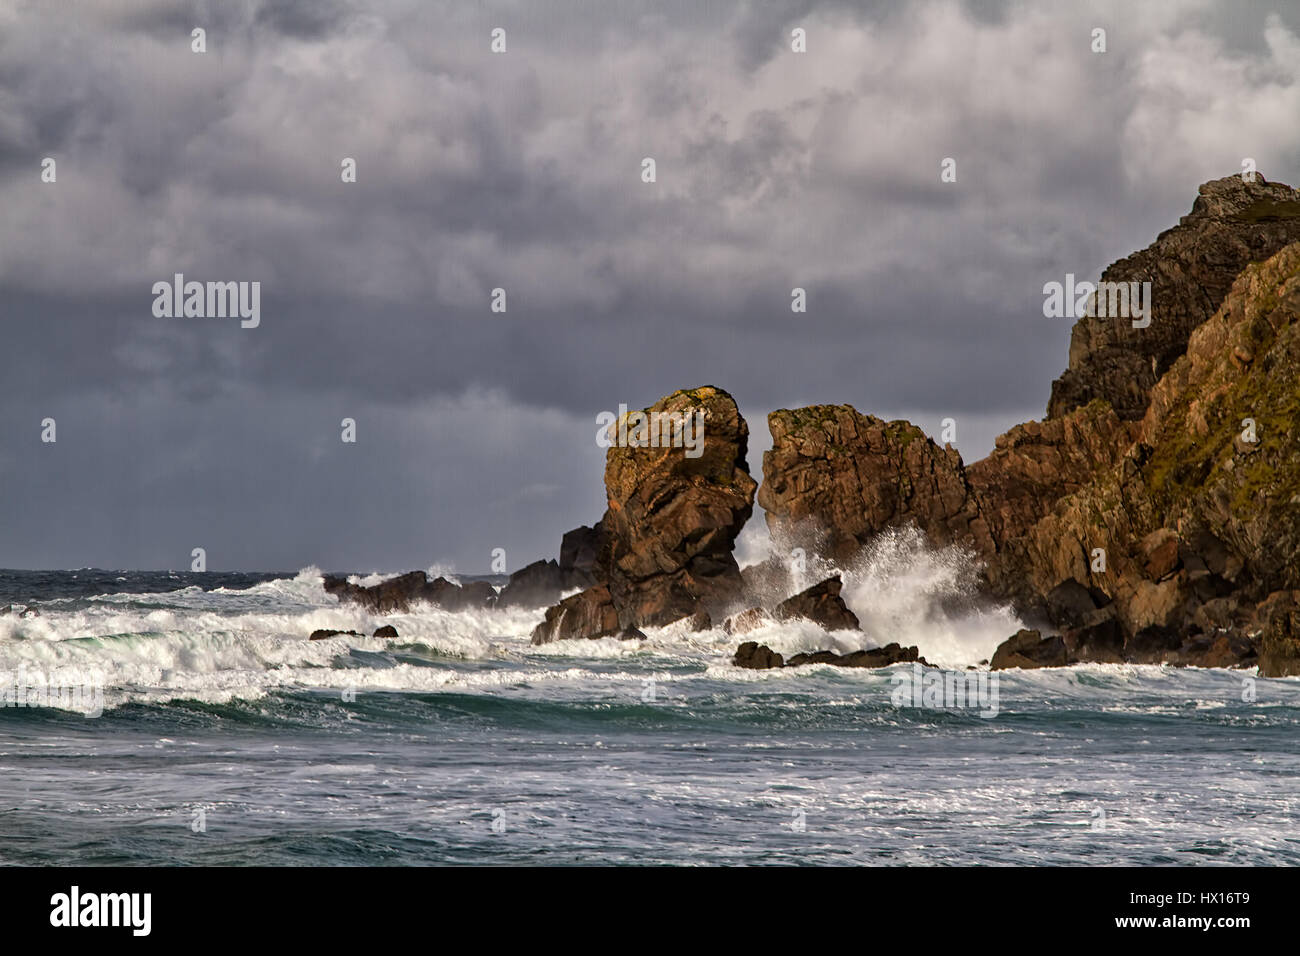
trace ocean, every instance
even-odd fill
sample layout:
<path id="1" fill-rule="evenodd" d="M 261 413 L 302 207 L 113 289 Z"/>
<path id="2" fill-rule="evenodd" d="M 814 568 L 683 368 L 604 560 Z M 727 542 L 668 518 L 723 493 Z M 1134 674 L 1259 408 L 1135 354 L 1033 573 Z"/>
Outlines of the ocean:
<path id="1" fill-rule="evenodd" d="M 1300 681 L 1260 679 L 1253 672 L 1118 665 L 998 673 L 996 708 L 897 705 L 897 692 L 913 665 L 867 670 L 817 666 L 769 671 L 742 670 L 729 663 L 739 638 L 714 630 L 649 629 L 646 642 L 579 641 L 534 647 L 527 640 L 541 609 L 371 615 L 325 594 L 318 568 L 276 574 L 103 571 L 0 571 L 0 604 L 35 605 L 37 616 L 0 615 L 0 678 L 9 688 L 46 681 L 101 688 L 99 708 L 0 707 L 0 863 L 145 865 L 626 864 L 1299 864 Z M 898 537 L 845 576 L 844 597 L 863 621 L 863 633 L 825 632 L 795 621 L 745 635 L 783 652 L 907 643 L 950 673 L 972 673 L 1019 624 L 1009 610 L 961 600 L 969 562 Z M 317 627 L 371 632 L 382 623 L 397 626 L 398 641 L 350 637 L 307 641 Z"/>

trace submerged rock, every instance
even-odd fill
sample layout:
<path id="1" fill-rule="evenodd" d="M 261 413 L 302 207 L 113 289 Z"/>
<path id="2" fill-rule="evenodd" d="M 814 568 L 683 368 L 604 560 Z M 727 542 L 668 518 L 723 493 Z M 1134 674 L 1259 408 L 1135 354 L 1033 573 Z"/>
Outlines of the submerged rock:
<path id="1" fill-rule="evenodd" d="M 750 641 L 740 644 L 733 658 L 733 664 L 740 667 L 755 669 L 767 669 L 820 663 L 846 667 L 879 668 L 902 662 L 917 662 L 928 665 L 915 646 L 903 647 L 897 643 L 891 643 L 883 647 L 840 654 L 830 651 L 819 651 L 794 655 L 788 661 L 765 645 Z"/>
<path id="2" fill-rule="evenodd" d="M 920 655 L 916 646 L 904 647 L 897 643 L 890 643 L 883 647 L 856 651 L 845 654 L 839 654 L 829 651 L 822 651 L 793 655 L 786 663 L 787 667 L 821 663 L 845 667 L 879 668 L 902 662 L 917 662 L 929 665 Z"/>
<path id="3" fill-rule="evenodd" d="M 327 639 L 338 636 L 347 636 L 364 637 L 365 635 L 359 632 L 351 630 L 321 629 L 317 629 L 311 633 L 309 640 L 313 641 Z"/>
<path id="4" fill-rule="evenodd" d="M 429 581 L 424 571 L 411 571 L 366 588 L 350 582 L 345 577 L 326 575 L 323 581 L 326 592 L 337 596 L 340 602 L 356 604 L 374 613 L 407 612 L 416 604 L 426 603 L 452 612 L 492 606 L 496 599 L 495 589 L 487 582 L 472 582 L 462 587 L 442 577 Z"/>

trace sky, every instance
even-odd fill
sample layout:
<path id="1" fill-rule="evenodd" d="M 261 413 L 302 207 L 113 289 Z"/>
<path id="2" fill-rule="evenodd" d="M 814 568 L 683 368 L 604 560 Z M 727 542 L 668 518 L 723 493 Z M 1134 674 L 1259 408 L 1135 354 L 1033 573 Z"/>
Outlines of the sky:
<path id="1" fill-rule="evenodd" d="M 193 548 L 205 549 L 208 570 L 489 570 L 493 548 L 505 549 L 507 570 L 557 554 L 563 531 L 599 519 L 604 503 L 597 415 L 707 383 L 730 391 L 751 426 L 750 471 L 759 477 L 771 409 L 844 402 L 867 414 L 908 418 L 936 437 L 950 417 L 965 461 L 982 458 L 1002 430 L 1044 414 L 1052 380 L 1066 367 L 1070 320 L 1043 317 L 1044 282 L 1092 278 L 1189 212 L 1200 182 L 1240 172 L 1247 156 L 1267 178 L 1300 186 L 1300 5 L 1242 2 L 686 3 L 172 0 L 0 0 L 0 324 L 0 568 L 190 568 Z M 179 273 L 188 280 L 260 282 L 260 324 L 245 329 L 237 318 L 155 316 L 153 285 Z M 791 311 L 793 288 L 806 289 L 807 312 Z M 493 289 L 505 289 L 506 312 L 491 311 Z M 342 419 L 355 420 L 356 442 L 342 441 Z M 343 182 L 343 160 L 356 160 L 356 182 Z M 1095 28 L 1105 29 L 1106 52 L 1093 52 Z M 792 50 L 793 30 L 804 30 L 806 53 Z"/>

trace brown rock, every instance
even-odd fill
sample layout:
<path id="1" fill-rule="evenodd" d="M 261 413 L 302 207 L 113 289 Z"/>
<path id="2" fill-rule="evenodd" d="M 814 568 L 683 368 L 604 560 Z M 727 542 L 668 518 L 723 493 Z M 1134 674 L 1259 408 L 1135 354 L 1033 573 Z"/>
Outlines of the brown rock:
<path id="1" fill-rule="evenodd" d="M 1026 629 L 1007 639 L 996 649 L 991 661 L 990 670 L 998 670 L 1014 668 L 1029 669 L 1063 666 L 1071 663 L 1064 640 L 1059 636 L 1043 637 L 1039 631 Z"/>
<path id="2" fill-rule="evenodd" d="M 805 618 L 829 630 L 844 629 L 858 630 L 861 626 L 858 618 L 845 604 L 840 595 L 842 584 L 840 575 L 834 575 L 784 601 L 775 608 L 774 615 L 779 621 L 794 618 Z"/>
<path id="3" fill-rule="evenodd" d="M 395 639 L 399 637 L 397 629 L 392 625 L 384 625 L 375 630 L 373 636 L 376 638 Z"/>
<path id="4" fill-rule="evenodd" d="M 753 669 L 764 669 L 779 668 L 785 665 L 781 654 L 772 651 L 765 645 L 761 645 L 751 641 L 740 644 L 732 661 L 735 666 Z"/>
<path id="5" fill-rule="evenodd" d="M 601 584 L 569 597 L 547 610 L 545 620 L 533 630 L 530 642 L 536 645 L 559 640 L 578 638 L 594 639 L 619 634 L 620 630 L 618 618 L 609 590 Z"/>
<path id="6" fill-rule="evenodd" d="M 742 589 L 741 574 L 732 554 L 735 538 L 752 512 L 755 486 L 745 461 L 749 430 L 732 397 L 720 389 L 705 387 L 673 393 L 642 412 L 630 413 L 622 424 L 630 439 L 628 447 L 616 444 L 607 451 L 605 479 L 609 507 L 601 522 L 604 542 L 594 568 L 595 578 L 607 584 L 623 628 L 662 625 L 704 611 L 713 613 L 738 599 Z M 636 414 L 661 425 L 677 415 L 679 420 L 697 413 L 703 414 L 703 440 L 693 458 L 681 447 L 630 447 L 638 435 Z"/>
<path id="7" fill-rule="evenodd" d="M 1184 641 L 1182 636 L 1175 630 L 1169 627 L 1156 625 L 1143 628 L 1125 642 L 1125 659 L 1130 662 L 1144 664 L 1180 663 Z"/>
<path id="8" fill-rule="evenodd" d="M 1056 586 L 1046 596 L 1045 602 L 1047 615 L 1050 621 L 1057 626 L 1080 627 L 1097 609 L 1097 602 L 1089 589 L 1079 582 L 1072 579 L 1067 579 Z"/>
<path id="9" fill-rule="evenodd" d="M 1177 534 L 1168 528 L 1160 528 L 1144 537 L 1139 545 L 1139 551 L 1142 557 L 1143 569 L 1148 579 L 1158 582 L 1174 572 L 1180 565 L 1180 544 Z"/>
<path id="10" fill-rule="evenodd" d="M 1180 651 L 1179 662 L 1185 665 L 1209 668 L 1237 668 L 1254 666 L 1258 663 L 1257 649 L 1253 641 L 1246 635 L 1226 632 L 1210 635 L 1198 635 L 1186 643 Z"/>
<path id="11" fill-rule="evenodd" d="M 757 496 L 773 536 L 840 561 L 851 559 L 875 535 L 886 528 L 915 522 L 936 543 L 970 543 L 978 550 L 994 550 L 990 536 L 969 493 L 958 452 L 939 448 L 916 427 L 902 421 L 888 422 L 859 413 L 850 406 L 821 405 L 798 409 L 777 410 L 767 416 L 774 445 L 763 457 L 764 482 Z"/>
<path id="12" fill-rule="evenodd" d="M 1125 420 L 1139 420 L 1146 413 L 1151 387 L 1187 349 L 1189 335 L 1218 309 L 1236 278 L 1249 263 L 1268 258 L 1290 243 L 1300 240 L 1300 210 L 1291 187 L 1258 179 L 1255 183 L 1244 183 L 1239 174 L 1203 184 L 1191 212 L 1147 248 L 1111 265 L 1102 273 L 1102 281 L 1151 281 L 1153 305 L 1150 327 L 1134 329 L 1130 318 L 1083 317 L 1073 326 L 1067 371 L 1053 384 L 1047 417 L 1055 419 L 1100 397 Z"/>

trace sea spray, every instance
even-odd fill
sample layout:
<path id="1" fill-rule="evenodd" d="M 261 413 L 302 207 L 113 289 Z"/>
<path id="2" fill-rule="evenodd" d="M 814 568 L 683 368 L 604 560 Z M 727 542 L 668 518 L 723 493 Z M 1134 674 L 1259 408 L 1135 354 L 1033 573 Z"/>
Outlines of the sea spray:
<path id="1" fill-rule="evenodd" d="M 998 645 L 1023 626 L 1011 608 L 980 594 L 978 558 L 960 546 L 934 547 L 914 525 L 886 530 L 871 540 L 854 560 L 842 566 L 787 544 L 786 539 L 768 537 L 765 529 L 745 530 L 737 544 L 741 565 L 748 567 L 774 560 L 781 563 L 786 573 L 781 593 L 759 594 L 761 601 L 770 604 L 839 573 L 843 581 L 841 596 L 860 621 L 864 638 L 858 647 L 843 647 L 843 641 L 824 640 L 823 647 L 845 651 L 897 642 L 905 646 L 915 645 L 930 662 L 959 668 L 988 660 Z M 776 650 L 810 650 L 818 648 L 774 645 Z M 799 529 L 798 541 L 811 537 L 806 529 Z"/>

